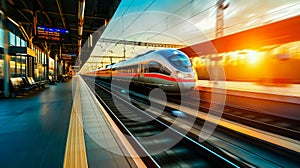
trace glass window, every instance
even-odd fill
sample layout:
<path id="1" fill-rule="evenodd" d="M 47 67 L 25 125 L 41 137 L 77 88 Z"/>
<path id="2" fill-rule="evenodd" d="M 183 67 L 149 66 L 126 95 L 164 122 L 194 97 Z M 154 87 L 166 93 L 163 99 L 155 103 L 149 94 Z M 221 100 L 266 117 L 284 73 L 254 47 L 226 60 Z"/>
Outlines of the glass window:
<path id="1" fill-rule="evenodd" d="M 191 63 L 188 57 L 184 55 L 180 54 L 177 54 L 169 57 L 170 61 L 174 63 L 175 65 L 179 66 L 190 67 L 191 65 Z"/>
<path id="2" fill-rule="evenodd" d="M 40 63 L 40 52 L 41 51 L 37 50 L 37 62 Z"/>
<path id="3" fill-rule="evenodd" d="M 192 69 L 191 63 L 189 59 L 186 55 L 182 54 L 177 54 L 175 55 L 169 56 L 168 58 L 171 64 L 179 70 L 185 72 L 190 72 L 194 71 Z"/>
<path id="4" fill-rule="evenodd" d="M 143 72 L 146 73 L 150 72 L 149 71 L 149 64 L 146 63 L 146 64 L 141 65 L 143 66 L 142 69 L 143 67 Z"/>
<path id="5" fill-rule="evenodd" d="M 22 68 L 21 67 L 22 71 L 21 69 L 22 73 L 21 71 L 22 75 L 22 76 L 26 76 L 26 56 L 22 56 L 21 58 L 21 62 Z"/>
<path id="6" fill-rule="evenodd" d="M 144 66 L 148 68 L 149 73 L 159 73 L 167 75 L 170 75 L 171 73 L 171 71 L 165 67 L 160 64 L 160 63 L 152 61 L 153 62 L 149 62 L 148 66 Z"/>
<path id="7" fill-rule="evenodd" d="M 11 56 L 10 66 L 10 70 L 11 76 L 15 77 L 16 75 L 16 56 Z"/>
<path id="8" fill-rule="evenodd" d="M 160 73 L 167 75 L 170 75 L 171 73 L 171 72 L 168 68 L 164 67 L 163 66 L 160 70 Z"/>
<path id="9" fill-rule="evenodd" d="M 27 47 L 27 44 L 25 40 L 21 39 L 20 38 L 21 42 L 21 47 Z"/>
<path id="10" fill-rule="evenodd" d="M 26 56 L 9 56 L 11 57 L 10 66 L 10 70 L 11 76 L 16 77 L 18 77 L 25 76 L 26 72 Z"/>
<path id="11" fill-rule="evenodd" d="M 2 29 L 0 29 L 0 47 L 4 48 L 4 30 Z"/>
<path id="12" fill-rule="evenodd" d="M 162 65 L 156 62 L 149 62 L 149 72 L 151 73 L 155 73 L 159 72 L 159 70 L 161 66 Z"/>
<path id="13" fill-rule="evenodd" d="M 21 40 L 17 35 L 16 37 L 16 46 L 19 47 L 21 46 L 21 41 L 19 40 Z"/>
<path id="14" fill-rule="evenodd" d="M 129 65 L 129 70 L 130 68 L 129 73 L 137 73 L 138 71 L 138 65 L 131 65 L 130 67 Z"/>
<path id="15" fill-rule="evenodd" d="M 15 39 L 15 34 L 14 34 L 10 32 L 9 33 L 9 45 L 11 46 L 15 46 L 16 45 L 16 41 L 15 43 L 16 40 Z"/>
<path id="16" fill-rule="evenodd" d="M 45 64 L 45 55 L 42 51 L 42 64 Z"/>
<path id="17" fill-rule="evenodd" d="M 4 76 L 4 60 L 0 58 L 0 78 L 3 78 Z"/>

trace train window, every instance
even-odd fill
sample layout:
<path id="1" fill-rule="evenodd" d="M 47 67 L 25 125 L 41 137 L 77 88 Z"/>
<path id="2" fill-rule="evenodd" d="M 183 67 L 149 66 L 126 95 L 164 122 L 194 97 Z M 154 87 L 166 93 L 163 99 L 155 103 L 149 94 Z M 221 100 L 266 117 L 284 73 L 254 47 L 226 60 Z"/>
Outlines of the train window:
<path id="1" fill-rule="evenodd" d="M 166 75 L 170 75 L 171 73 L 171 72 L 168 68 L 164 67 L 163 66 L 160 70 L 161 73 Z"/>
<path id="2" fill-rule="evenodd" d="M 191 72 L 193 71 L 191 67 L 191 63 L 189 59 L 186 55 L 182 54 L 177 54 L 175 55 L 169 56 L 168 58 L 171 64 L 179 70 L 185 72 Z"/>
<path id="3" fill-rule="evenodd" d="M 151 63 L 150 61 L 148 65 L 149 73 L 159 73 L 167 75 L 170 75 L 171 73 L 171 71 L 165 67 L 160 64 L 160 63 L 152 61 Z"/>
<path id="4" fill-rule="evenodd" d="M 138 73 L 138 65 L 133 65 L 131 66 L 132 68 L 132 73 Z"/>
<path id="5" fill-rule="evenodd" d="M 181 54 L 177 54 L 169 57 L 170 61 L 176 65 L 177 66 L 190 67 L 191 65 L 189 58 L 186 56 Z"/>
<path id="6" fill-rule="evenodd" d="M 152 73 L 159 73 L 159 70 L 161 66 L 159 63 L 155 62 L 149 62 L 149 72 Z"/>
<path id="7" fill-rule="evenodd" d="M 143 71 L 144 73 L 148 73 L 149 71 L 149 64 L 145 63 L 146 64 L 143 64 L 142 68 L 143 66 Z"/>
<path id="8" fill-rule="evenodd" d="M 137 73 L 138 71 L 138 65 L 129 65 L 131 66 L 126 66 L 117 68 L 117 72 L 120 73 Z"/>

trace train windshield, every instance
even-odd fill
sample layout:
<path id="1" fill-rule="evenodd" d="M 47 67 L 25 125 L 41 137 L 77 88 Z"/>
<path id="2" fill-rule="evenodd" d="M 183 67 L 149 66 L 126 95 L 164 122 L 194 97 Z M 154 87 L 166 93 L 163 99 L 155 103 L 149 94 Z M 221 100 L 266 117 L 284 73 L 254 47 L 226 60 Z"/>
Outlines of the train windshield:
<path id="1" fill-rule="evenodd" d="M 169 57 L 170 62 L 174 65 L 172 66 L 174 66 L 183 71 L 187 71 L 185 72 L 191 71 L 191 63 L 188 57 L 185 55 L 178 53 L 180 54 L 173 55 Z"/>

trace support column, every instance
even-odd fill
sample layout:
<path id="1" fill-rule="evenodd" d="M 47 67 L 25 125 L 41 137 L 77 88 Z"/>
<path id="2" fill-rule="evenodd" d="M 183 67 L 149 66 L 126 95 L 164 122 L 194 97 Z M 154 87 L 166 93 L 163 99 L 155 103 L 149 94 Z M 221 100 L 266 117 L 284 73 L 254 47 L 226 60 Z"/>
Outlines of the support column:
<path id="1" fill-rule="evenodd" d="M 9 87 L 10 71 L 10 56 L 8 54 L 8 46 L 9 48 L 8 40 L 8 36 L 9 32 L 5 27 L 4 29 L 4 97 L 9 97 L 10 95 Z"/>
<path id="2" fill-rule="evenodd" d="M 65 71 L 65 60 L 62 61 L 63 64 L 62 69 L 63 67 L 62 74 L 63 76 L 66 72 Z"/>
<path id="3" fill-rule="evenodd" d="M 224 11 L 227 7 L 228 9 L 229 3 L 225 5 L 224 4 L 225 0 L 218 0 L 217 5 L 216 3 L 217 7 L 216 23 L 216 38 L 222 37 L 223 36 L 224 26 Z"/>
<path id="4" fill-rule="evenodd" d="M 0 26 L 3 31 L 4 29 L 4 45 L 3 43 L 4 49 L 4 97 L 9 97 L 10 95 L 9 87 L 10 71 L 10 56 L 8 54 L 8 46 L 9 48 L 8 39 L 9 32 L 8 30 L 4 24 L 5 22 L 5 14 L 1 9 L 0 14 L 1 19 Z M 1 2 L 1 5 L 3 5 L 3 7 L 5 7 L 5 2 Z M 4 9 L 6 8 L 2 8 Z"/>
<path id="5" fill-rule="evenodd" d="M 46 77 L 44 78 L 48 79 L 49 75 L 49 64 L 50 50 L 49 52 L 47 48 L 46 53 Z"/>
<path id="6" fill-rule="evenodd" d="M 58 57 L 56 53 L 55 57 L 54 66 L 54 71 L 55 79 L 57 82 L 58 70 L 58 58 L 56 57 Z"/>

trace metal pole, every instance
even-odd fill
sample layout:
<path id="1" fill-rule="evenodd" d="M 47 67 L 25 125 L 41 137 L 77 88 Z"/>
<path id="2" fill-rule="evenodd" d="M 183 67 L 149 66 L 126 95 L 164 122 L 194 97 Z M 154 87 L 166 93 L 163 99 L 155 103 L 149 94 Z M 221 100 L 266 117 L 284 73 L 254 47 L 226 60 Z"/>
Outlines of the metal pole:
<path id="1" fill-rule="evenodd" d="M 66 63 L 65 60 L 62 60 L 63 65 L 62 66 L 62 75 L 66 74 L 65 67 L 66 69 L 65 64 Z"/>
<path id="2" fill-rule="evenodd" d="M 225 5 L 224 4 L 225 0 L 218 0 L 217 5 L 216 3 L 217 7 L 216 23 L 216 38 L 222 37 L 223 36 L 224 26 L 224 11 L 227 7 L 228 9 L 229 3 Z"/>
<path id="3" fill-rule="evenodd" d="M 50 49 L 47 49 L 46 52 L 46 78 L 45 76 L 46 80 L 49 76 L 49 63 L 50 51 L 47 51 Z"/>
<path id="4" fill-rule="evenodd" d="M 9 48 L 8 40 L 8 36 L 9 32 L 5 26 L 4 25 L 5 19 L 5 15 L 1 10 L 1 27 L 4 31 L 4 97 L 8 97 L 10 96 L 9 87 L 10 71 L 10 56 L 8 54 L 8 46 Z"/>
<path id="5" fill-rule="evenodd" d="M 123 46 L 124 50 L 123 52 L 124 52 L 123 58 L 125 61 L 126 55 L 126 49 L 124 44 L 124 48 Z"/>
<path id="6" fill-rule="evenodd" d="M 54 66 L 54 71 L 55 79 L 57 82 L 58 68 L 57 55 L 56 53 L 55 57 Z"/>

